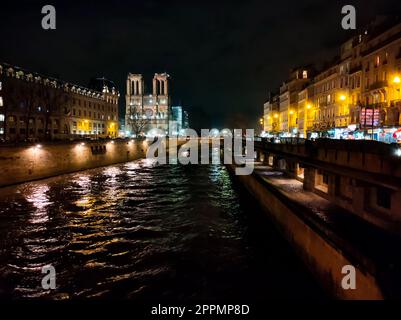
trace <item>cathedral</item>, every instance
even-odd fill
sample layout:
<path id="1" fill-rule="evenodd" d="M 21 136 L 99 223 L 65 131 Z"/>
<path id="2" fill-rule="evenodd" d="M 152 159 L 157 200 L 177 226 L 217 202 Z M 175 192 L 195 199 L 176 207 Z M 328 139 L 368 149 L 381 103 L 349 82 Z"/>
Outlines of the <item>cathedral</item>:
<path id="1" fill-rule="evenodd" d="M 127 132 L 131 135 L 137 136 L 150 134 L 153 129 L 160 129 L 167 134 L 169 129 L 170 104 L 169 85 L 169 80 L 170 76 L 166 73 L 158 74 L 156 73 L 153 78 L 152 89 L 151 93 L 145 92 L 144 80 L 142 74 L 133 74 L 129 73 L 127 79 L 125 127 Z"/>

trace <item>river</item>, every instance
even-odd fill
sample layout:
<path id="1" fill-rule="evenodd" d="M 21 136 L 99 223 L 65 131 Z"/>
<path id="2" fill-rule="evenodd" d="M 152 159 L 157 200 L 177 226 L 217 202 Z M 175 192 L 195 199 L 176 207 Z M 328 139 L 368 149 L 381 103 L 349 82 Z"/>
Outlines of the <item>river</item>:
<path id="1" fill-rule="evenodd" d="M 221 165 L 158 165 L 148 159 L 80 172 L 0 189 L 0 298 L 49 298 L 53 299 L 84 298 L 105 298 L 161 301 L 166 300 L 179 301 L 233 299 L 244 301 L 274 299 L 322 299 L 322 291 L 289 246 L 250 197 L 233 182 L 225 167 Z M 56 272 L 56 290 L 42 290 L 42 266 L 53 265 Z"/>

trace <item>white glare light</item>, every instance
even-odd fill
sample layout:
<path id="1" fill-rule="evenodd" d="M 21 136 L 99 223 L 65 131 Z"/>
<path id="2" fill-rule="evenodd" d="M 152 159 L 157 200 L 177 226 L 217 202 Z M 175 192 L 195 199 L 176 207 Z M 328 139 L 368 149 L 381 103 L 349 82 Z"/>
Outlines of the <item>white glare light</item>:
<path id="1" fill-rule="evenodd" d="M 395 152 L 396 156 L 401 157 L 401 149 L 397 149 Z"/>

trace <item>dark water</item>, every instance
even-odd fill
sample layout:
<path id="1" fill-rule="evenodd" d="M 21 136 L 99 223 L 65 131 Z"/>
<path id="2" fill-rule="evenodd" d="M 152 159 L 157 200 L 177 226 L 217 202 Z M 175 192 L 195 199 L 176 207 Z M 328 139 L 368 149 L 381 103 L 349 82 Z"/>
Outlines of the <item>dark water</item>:
<path id="1" fill-rule="evenodd" d="M 322 291 L 289 247 L 250 198 L 234 184 L 225 168 L 219 165 L 201 166 L 158 166 L 147 160 L 86 171 L 8 188 L 0 189 L 0 296 L 8 298 L 32 297 L 37 298 L 85 298 L 90 297 L 156 300 L 241 299 L 249 300 L 322 298 Z M 56 270 L 57 290 L 47 292 L 41 288 L 41 267 L 52 263 Z"/>

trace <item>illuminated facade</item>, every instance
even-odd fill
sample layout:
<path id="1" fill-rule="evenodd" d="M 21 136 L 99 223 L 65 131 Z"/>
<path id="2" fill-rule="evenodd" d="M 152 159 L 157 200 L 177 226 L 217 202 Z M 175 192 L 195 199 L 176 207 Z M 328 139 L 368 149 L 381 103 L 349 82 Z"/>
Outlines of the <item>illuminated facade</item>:
<path id="1" fill-rule="evenodd" d="M 278 101 L 278 115 L 272 106 L 270 113 L 266 114 L 265 116 L 277 125 L 278 131 L 284 134 L 287 133 L 290 135 L 298 132 L 298 95 L 308 82 L 312 71 L 310 67 L 296 68 L 290 72 L 290 76 L 288 80 L 281 85 Z"/>
<path id="2" fill-rule="evenodd" d="M 153 78 L 152 93 L 145 93 L 145 88 L 143 76 L 140 74 L 132 74 L 130 73 L 127 78 L 126 109 L 125 125 L 126 131 L 130 134 L 142 135 L 147 133 L 153 129 L 159 129 L 166 133 L 168 132 L 170 107 L 169 82 L 170 77 L 167 73 L 158 74 L 156 73 Z"/>
<path id="3" fill-rule="evenodd" d="M 263 131 L 269 133 L 275 133 L 279 132 L 280 127 L 279 117 L 280 119 L 279 112 L 279 95 L 275 93 L 264 105 L 264 111 L 263 122 L 264 128 L 263 126 Z"/>
<path id="4" fill-rule="evenodd" d="M 115 88 L 104 86 L 101 91 L 94 90 L 35 73 L 7 64 L 0 64 L 0 135 L 3 141 L 71 139 L 75 137 L 93 137 L 97 138 L 116 137 L 118 132 L 118 103 L 119 95 Z"/>
<path id="5" fill-rule="evenodd" d="M 307 81 L 302 82 L 303 77 L 294 77 L 294 73 L 280 88 L 279 106 L 279 133 L 284 136 L 288 134 L 299 137 L 318 136 L 326 136 L 338 138 L 371 138 L 388 142 L 394 142 L 401 139 L 401 75 L 401 23 L 395 24 L 390 28 L 391 21 L 376 21 L 360 34 L 342 44 L 339 57 L 325 66 L 322 70 Z M 265 103 L 264 108 L 265 131 L 275 133 L 271 123 L 275 112 Z"/>
<path id="6" fill-rule="evenodd" d="M 172 135 L 178 135 L 181 131 L 183 127 L 183 111 L 182 106 L 172 106 L 171 111 L 171 118 L 169 128 L 170 130 L 169 134 Z"/>

